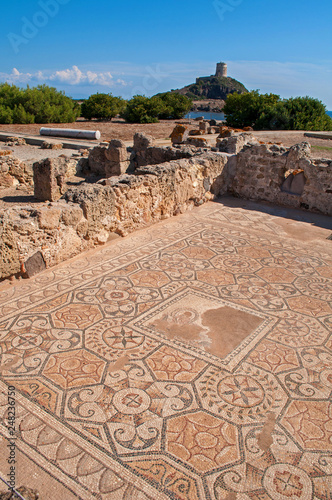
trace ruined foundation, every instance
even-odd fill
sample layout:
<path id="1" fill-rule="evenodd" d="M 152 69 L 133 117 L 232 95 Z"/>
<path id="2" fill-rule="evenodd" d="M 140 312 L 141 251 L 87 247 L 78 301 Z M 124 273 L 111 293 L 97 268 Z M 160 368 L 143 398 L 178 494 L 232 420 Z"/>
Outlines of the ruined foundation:
<path id="1" fill-rule="evenodd" d="M 34 164 L 34 190 L 36 198 L 47 203 L 6 209 L 0 214 L 1 254 L 2 265 L 0 272 L 1 279 L 17 274 L 29 277 L 47 267 L 52 266 L 98 244 L 103 244 L 113 237 L 126 235 L 137 229 L 184 212 L 227 193 L 238 197 L 304 209 L 332 216 L 332 162 L 328 160 L 314 160 L 310 158 L 310 147 L 308 143 L 303 143 L 288 149 L 276 144 L 261 144 L 250 134 L 244 133 L 218 139 L 216 147 L 197 147 L 191 144 L 186 131 L 181 131 L 186 142 L 178 145 L 179 133 L 175 134 L 176 138 L 174 147 L 155 147 L 152 138 L 139 133 L 135 135 L 133 148 L 127 148 L 122 141 L 111 141 L 108 146 L 98 146 L 91 151 L 85 166 L 88 170 L 86 180 L 74 186 L 68 186 L 65 181 L 67 176 L 78 172 L 79 168 L 62 158 L 47 160 Z"/>

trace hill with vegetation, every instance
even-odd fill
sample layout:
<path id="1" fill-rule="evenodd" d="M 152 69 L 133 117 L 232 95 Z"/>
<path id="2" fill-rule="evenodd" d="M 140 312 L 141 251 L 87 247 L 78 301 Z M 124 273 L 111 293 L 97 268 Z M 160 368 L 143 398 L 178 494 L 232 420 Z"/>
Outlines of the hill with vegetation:
<path id="1" fill-rule="evenodd" d="M 203 77 L 197 78 L 196 83 L 187 86 L 181 89 L 173 90 L 172 92 L 184 95 L 193 100 L 216 99 L 225 100 L 229 94 L 237 93 L 242 94 L 248 91 L 242 83 L 230 77 L 213 76 L 207 77 Z"/>

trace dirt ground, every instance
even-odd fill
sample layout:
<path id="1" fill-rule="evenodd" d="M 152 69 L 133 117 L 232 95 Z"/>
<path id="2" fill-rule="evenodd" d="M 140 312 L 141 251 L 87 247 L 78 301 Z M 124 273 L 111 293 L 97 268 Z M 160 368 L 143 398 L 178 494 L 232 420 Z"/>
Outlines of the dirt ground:
<path id="1" fill-rule="evenodd" d="M 41 127 L 54 128 L 66 128 L 88 130 L 99 130 L 101 133 L 101 139 L 107 141 L 114 139 L 119 139 L 125 141 L 132 140 L 135 133 L 140 132 L 153 135 L 157 139 L 167 139 L 172 131 L 176 123 L 174 120 L 161 120 L 160 123 L 152 124 L 134 124 L 126 123 L 122 120 L 107 121 L 103 122 L 97 121 L 88 121 L 80 119 L 74 123 L 62 124 L 45 124 L 41 125 L 37 124 L 19 125 L 0 125 L 0 131 L 21 133 L 29 135 L 39 135 L 39 131 Z"/>
<path id="2" fill-rule="evenodd" d="M 305 132 L 297 131 L 254 131 L 253 134 L 260 140 L 267 142 L 282 142 L 284 146 L 289 147 L 295 144 L 305 141 L 309 142 L 311 146 L 311 156 L 314 158 L 323 158 L 332 159 L 332 140 L 322 139 L 318 139 L 304 136 Z"/>
<path id="3" fill-rule="evenodd" d="M 132 124 L 126 123 L 122 120 L 118 120 L 103 122 L 79 119 L 76 123 L 62 124 L 46 124 L 42 126 L 50 128 L 69 128 L 93 130 L 100 130 L 102 140 L 108 141 L 112 139 L 118 139 L 126 141 L 131 141 L 135 132 L 140 132 L 152 135 L 156 139 L 160 139 L 167 140 L 176 124 L 180 120 L 161 120 L 160 123 L 148 124 Z M 332 159 L 332 140 L 319 139 L 304 137 L 304 132 L 298 131 L 256 131 L 252 133 L 260 140 L 268 142 L 281 142 L 288 147 L 300 142 L 307 141 L 312 145 L 312 157 L 317 158 L 322 157 Z M 39 135 L 40 125 L 34 123 L 29 125 L 0 125 L 0 132 L 6 132 L 21 133 L 29 135 Z M 193 127 L 196 121 L 191 120 Z M 185 123 L 189 120 L 181 120 Z"/>

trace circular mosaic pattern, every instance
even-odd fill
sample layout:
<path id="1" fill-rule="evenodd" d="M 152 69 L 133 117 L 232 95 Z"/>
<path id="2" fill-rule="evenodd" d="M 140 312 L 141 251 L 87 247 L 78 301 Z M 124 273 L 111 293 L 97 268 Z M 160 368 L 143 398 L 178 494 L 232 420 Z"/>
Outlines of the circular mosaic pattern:
<path id="1" fill-rule="evenodd" d="M 137 347 L 143 343 L 145 337 L 137 332 L 129 328 L 120 326 L 118 327 L 113 327 L 112 329 L 108 329 L 103 333 L 102 338 L 106 345 L 114 349 L 119 349 L 123 350 L 130 349 Z"/>
<path id="2" fill-rule="evenodd" d="M 321 373 L 321 381 L 325 388 L 326 387 L 332 389 L 332 368 L 330 369 L 328 368 Z"/>
<path id="3" fill-rule="evenodd" d="M 98 303 L 98 299 L 96 296 L 96 292 L 95 288 L 87 288 L 89 289 L 84 289 L 76 293 L 75 297 L 77 301 L 87 303 L 93 304 L 97 304 Z"/>
<path id="4" fill-rule="evenodd" d="M 217 387 L 217 392 L 221 399 L 227 403 L 235 406 L 244 408 L 251 407 L 258 405 L 264 400 L 264 391 L 260 383 L 259 383 L 252 378 L 244 375 L 238 375 L 236 376 L 230 376 L 220 381 Z"/>
<path id="5" fill-rule="evenodd" d="M 296 319 L 288 318 L 286 319 L 282 319 L 279 324 L 275 329 L 275 333 L 279 333 L 286 334 L 290 336 L 294 336 L 296 337 L 300 336 L 302 337 L 307 335 L 311 332 L 309 326 L 302 321 Z"/>
<path id="6" fill-rule="evenodd" d="M 104 303 L 111 303 L 114 301 L 118 302 L 119 301 L 124 301 L 129 299 L 129 293 L 124 290 L 120 290 L 115 289 L 111 290 L 103 290 L 103 293 L 100 293 L 99 295 L 103 302 Z"/>
<path id="7" fill-rule="evenodd" d="M 250 271 L 254 271 L 259 270 L 260 266 L 255 260 L 251 259 L 247 259 L 236 256 L 232 257 L 228 257 L 220 256 L 213 259 L 213 263 L 214 267 L 218 269 L 223 268 L 235 273 L 241 273 Z"/>
<path id="8" fill-rule="evenodd" d="M 328 330 L 323 327 L 321 323 L 314 318 L 306 317 L 297 313 L 289 311 L 285 311 L 282 313 L 283 317 L 273 330 L 268 336 L 268 337 L 284 344 L 284 345 L 296 347 L 302 347 L 310 345 L 318 345 L 324 343 L 329 333 Z"/>
<path id="9" fill-rule="evenodd" d="M 264 419 L 269 411 L 278 411 L 284 405 L 286 398 L 275 378 L 271 375 L 261 370 L 257 367 L 254 368 L 249 365 L 239 373 L 231 374 L 225 370 L 221 370 L 215 367 L 209 369 L 197 382 L 198 393 L 204 408 L 217 415 L 240 425 L 249 417 L 252 421 Z"/>
<path id="10" fill-rule="evenodd" d="M 331 300 L 332 294 L 332 280 L 326 278 L 322 278 L 318 278 L 302 279 L 298 279 L 296 283 L 297 288 L 304 294 L 309 296 L 318 298 L 322 300 Z"/>
<path id="11" fill-rule="evenodd" d="M 18 334 L 12 339 L 12 346 L 20 350 L 26 351 L 26 350 L 40 346 L 44 342 L 43 335 L 44 332 L 30 331 L 25 331 L 25 329 L 19 332 L 15 332 Z"/>
<path id="12" fill-rule="evenodd" d="M 288 464 L 275 464 L 267 469 L 263 480 L 263 484 L 270 497 L 276 500 L 296 499 L 301 500 L 312 500 L 312 483 L 309 477 L 302 469 Z"/>
<path id="13" fill-rule="evenodd" d="M 142 390 L 135 388 L 130 388 L 121 390 L 114 395 L 113 400 L 113 405 L 120 413 L 130 415 L 137 415 L 144 412 L 149 408 L 151 401 L 150 397 Z"/>

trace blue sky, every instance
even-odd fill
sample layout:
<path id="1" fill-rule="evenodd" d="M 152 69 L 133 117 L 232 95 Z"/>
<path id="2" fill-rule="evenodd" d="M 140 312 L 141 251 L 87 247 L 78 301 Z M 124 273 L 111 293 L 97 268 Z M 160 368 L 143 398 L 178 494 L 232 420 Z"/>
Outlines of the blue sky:
<path id="1" fill-rule="evenodd" d="M 305 0 L 204 0 L 169 0 L 165 2 L 146 0 L 98 0 L 12 0 L 2 3 L 0 33 L 0 81 L 9 81 L 21 86 L 43 83 L 55 86 L 75 98 L 84 97 L 96 92 L 110 92 L 127 98 L 137 93 L 149 95 L 190 84 L 196 77 L 214 74 L 216 61 L 228 62 L 229 75 L 241 81 L 249 89 L 278 93 L 283 97 L 309 95 L 320 99 L 332 111 L 332 39 L 331 35 L 332 3 L 328 0 L 316 2 Z"/>

